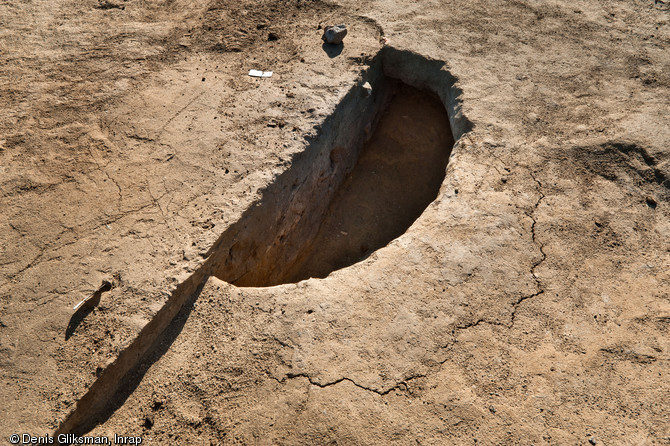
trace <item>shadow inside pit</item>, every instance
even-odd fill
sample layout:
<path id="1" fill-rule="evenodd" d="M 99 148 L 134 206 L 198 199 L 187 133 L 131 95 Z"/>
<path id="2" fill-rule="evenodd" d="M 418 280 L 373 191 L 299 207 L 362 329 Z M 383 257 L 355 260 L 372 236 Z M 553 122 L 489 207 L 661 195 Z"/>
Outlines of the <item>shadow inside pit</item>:
<path id="1" fill-rule="evenodd" d="M 332 272 L 359 262 L 406 231 L 438 195 L 454 142 L 469 127 L 467 121 L 456 112 L 460 90 L 454 86 L 456 79 L 446 70 L 444 62 L 426 59 L 413 53 L 399 51 L 387 47 L 371 60 L 369 68 L 359 81 L 337 105 L 305 149 L 293 157 L 290 168 L 279 175 L 261 193 L 261 198 L 247 209 L 239 220 L 226 229 L 208 253 L 208 271 L 220 279 L 237 286 L 263 287 L 296 282 L 313 277 L 322 279 Z M 324 43 L 324 49 L 334 47 Z"/>
<path id="2" fill-rule="evenodd" d="M 344 44 L 337 44 L 337 45 L 324 42 L 322 45 L 322 48 L 329 58 L 334 58 L 338 56 L 342 53 L 344 46 Z"/>
<path id="3" fill-rule="evenodd" d="M 295 282 L 313 277 L 324 278 L 334 271 L 357 263 L 404 233 L 436 197 L 445 175 L 446 168 L 454 141 L 448 122 L 447 112 L 437 95 L 397 82 L 392 99 L 382 115 L 376 129 L 365 143 L 354 167 L 337 190 L 313 240 L 305 246 L 293 266 L 286 269 L 285 280 Z"/>

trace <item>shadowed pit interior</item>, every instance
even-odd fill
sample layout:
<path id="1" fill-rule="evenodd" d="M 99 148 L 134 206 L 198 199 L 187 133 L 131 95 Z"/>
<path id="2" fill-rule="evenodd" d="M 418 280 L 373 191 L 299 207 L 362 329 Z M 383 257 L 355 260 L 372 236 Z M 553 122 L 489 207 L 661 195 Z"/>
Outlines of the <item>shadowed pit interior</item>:
<path id="1" fill-rule="evenodd" d="M 272 218 L 255 220 L 258 239 L 252 237 L 238 238 L 233 242 L 225 263 L 214 272 L 217 277 L 238 286 L 267 286 L 295 282 L 313 277 L 324 278 L 334 271 L 357 263 L 405 232 L 437 196 L 454 142 L 447 111 L 436 93 L 410 86 L 398 80 L 383 76 L 375 82 L 375 88 L 382 90 L 370 98 L 364 89 L 358 94 L 360 103 L 370 102 L 367 112 L 367 124 L 360 128 L 366 117 L 357 123 L 359 135 L 349 138 L 344 145 L 333 144 L 326 160 L 316 158 L 312 168 L 319 174 L 315 181 L 300 179 L 285 194 L 290 197 L 287 211 L 288 219 L 294 209 L 295 222 L 288 233 L 282 233 L 265 247 L 261 239 L 267 236 L 267 231 L 286 231 L 282 225 L 286 218 L 281 209 L 283 199 L 262 199 L 261 206 L 279 206 L 269 213 L 281 219 L 273 226 Z M 300 158 L 292 170 L 302 171 Z M 319 190 L 307 191 L 306 183 Z M 237 266 L 246 262 L 244 269 Z"/>

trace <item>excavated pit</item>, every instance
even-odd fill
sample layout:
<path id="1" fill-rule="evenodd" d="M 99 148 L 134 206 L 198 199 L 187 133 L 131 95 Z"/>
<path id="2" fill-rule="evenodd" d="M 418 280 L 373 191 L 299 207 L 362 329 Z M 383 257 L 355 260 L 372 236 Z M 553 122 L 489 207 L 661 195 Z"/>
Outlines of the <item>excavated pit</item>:
<path id="1" fill-rule="evenodd" d="M 400 52 L 388 50 L 376 58 L 358 86 L 349 92 L 323 126 L 320 137 L 295 159 L 291 167 L 263 192 L 262 198 L 234 225 L 225 232 L 209 254 L 215 260 L 212 275 L 237 286 L 263 287 L 295 282 L 313 277 L 324 278 L 334 271 L 357 263 L 404 233 L 436 197 L 443 181 L 454 140 L 448 109 L 453 102 L 453 78 L 434 61 L 421 60 L 433 69 L 425 71 L 437 78 L 442 77 L 441 82 L 431 83 L 417 76 L 402 76 L 416 67 L 405 67 Z M 365 81 L 372 85 L 372 93 L 362 85 Z M 395 52 L 397 60 L 388 54 Z"/>
<path id="2" fill-rule="evenodd" d="M 331 272 L 356 263 L 404 233 L 436 197 L 444 177 L 448 160 L 454 142 L 445 108 L 435 94 L 397 82 L 386 81 L 394 91 L 392 99 L 384 112 L 374 133 L 364 145 L 356 164 L 335 193 L 313 240 L 302 248 L 294 264 L 285 269 L 283 282 L 294 282 L 312 277 L 324 278 Z M 355 151 L 350 149 L 346 155 L 351 156 Z M 347 156 L 341 152 L 338 157 Z"/>
<path id="3" fill-rule="evenodd" d="M 164 354 L 188 316 L 188 311 L 208 277 L 213 275 L 238 286 L 267 286 L 298 281 L 308 277 L 324 277 L 332 271 L 357 262 L 404 232 L 437 195 L 453 145 L 472 125 L 460 112 L 460 91 L 455 85 L 456 80 L 446 69 L 444 62 L 428 59 L 418 54 L 386 47 L 373 60 L 359 83 L 351 89 L 321 127 L 320 134 L 262 194 L 262 198 L 248 209 L 237 222 L 226 230 L 208 252 L 207 260 L 190 276 L 173 290 L 169 299 L 126 349 L 103 371 L 53 434 L 84 434 L 107 419 L 136 388 L 149 366 Z M 372 85 L 371 95 L 363 86 L 367 81 Z"/>

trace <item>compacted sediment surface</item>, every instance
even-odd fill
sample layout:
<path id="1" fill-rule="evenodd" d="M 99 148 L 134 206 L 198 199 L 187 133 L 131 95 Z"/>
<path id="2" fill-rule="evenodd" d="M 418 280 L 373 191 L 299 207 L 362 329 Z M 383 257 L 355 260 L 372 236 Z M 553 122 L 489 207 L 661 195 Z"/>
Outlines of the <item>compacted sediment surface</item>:
<path id="1" fill-rule="evenodd" d="M 168 2 L 12 0 L 0 4 L 0 378 L 0 439 L 23 433 L 48 438 L 56 433 L 141 437 L 144 444 L 669 444 L 670 214 L 668 210 L 670 179 L 670 13 L 663 1 L 530 1 L 277 1 L 177 0 Z M 349 28 L 343 45 L 331 46 L 320 40 L 326 26 L 341 23 Z M 271 78 L 251 78 L 248 70 L 274 71 Z"/>

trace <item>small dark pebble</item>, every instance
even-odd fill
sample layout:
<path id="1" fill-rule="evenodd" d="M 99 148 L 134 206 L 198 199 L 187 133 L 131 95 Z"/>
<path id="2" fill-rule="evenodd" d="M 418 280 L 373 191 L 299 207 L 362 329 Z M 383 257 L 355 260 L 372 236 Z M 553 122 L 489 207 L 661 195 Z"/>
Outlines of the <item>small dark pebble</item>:
<path id="1" fill-rule="evenodd" d="M 330 26 L 326 27 L 322 38 L 326 43 L 337 45 L 341 44 L 348 31 L 346 25 L 340 24 L 341 25 Z"/>
<path id="2" fill-rule="evenodd" d="M 590 444 L 595 446 L 597 443 L 595 439 L 593 438 L 591 438 L 588 440 Z"/>

